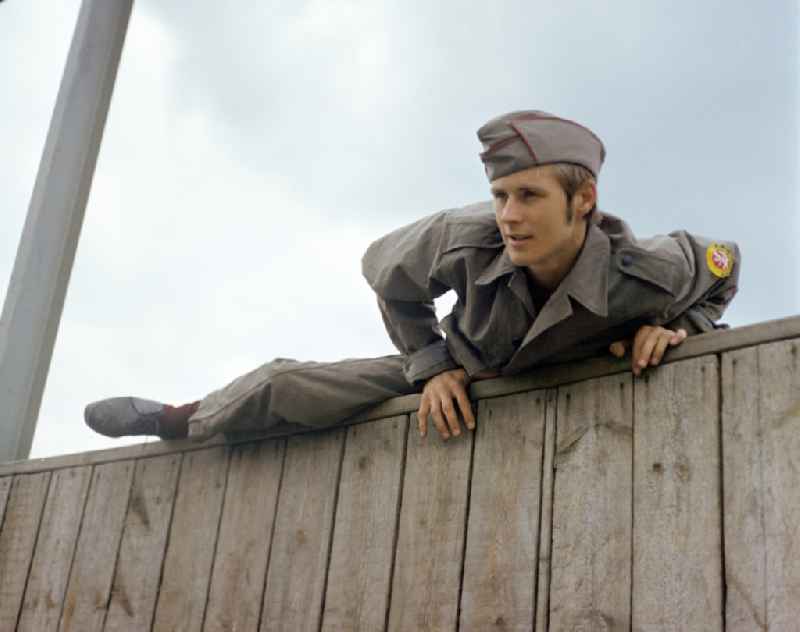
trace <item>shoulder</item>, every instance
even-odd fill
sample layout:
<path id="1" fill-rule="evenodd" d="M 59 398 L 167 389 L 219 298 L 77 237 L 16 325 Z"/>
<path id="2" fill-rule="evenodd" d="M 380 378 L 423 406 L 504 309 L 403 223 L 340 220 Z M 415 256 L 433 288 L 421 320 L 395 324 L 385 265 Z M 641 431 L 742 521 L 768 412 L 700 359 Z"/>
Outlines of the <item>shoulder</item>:
<path id="1" fill-rule="evenodd" d="M 611 272 L 619 275 L 623 278 L 632 278 L 658 287 L 674 296 L 678 293 L 681 286 L 692 272 L 693 267 L 680 243 L 672 235 L 660 235 L 644 238 L 637 237 L 626 222 L 620 218 L 604 212 L 598 226 L 609 237 L 610 247 L 610 262 Z"/>
<path id="2" fill-rule="evenodd" d="M 682 230 L 674 231 L 668 234 L 642 238 L 636 237 L 626 223 L 616 216 L 605 214 L 598 226 L 608 235 L 611 246 L 611 267 L 623 275 L 636 278 L 658 286 L 675 296 L 682 293 L 684 288 L 700 277 L 724 278 L 738 273 L 740 252 L 736 242 L 711 239 Z"/>
<path id="3" fill-rule="evenodd" d="M 495 248 L 503 246 L 502 238 L 496 224 L 494 208 L 492 201 L 484 201 L 458 208 L 450 209 L 443 212 L 443 233 L 441 245 L 442 253 L 462 248 Z"/>

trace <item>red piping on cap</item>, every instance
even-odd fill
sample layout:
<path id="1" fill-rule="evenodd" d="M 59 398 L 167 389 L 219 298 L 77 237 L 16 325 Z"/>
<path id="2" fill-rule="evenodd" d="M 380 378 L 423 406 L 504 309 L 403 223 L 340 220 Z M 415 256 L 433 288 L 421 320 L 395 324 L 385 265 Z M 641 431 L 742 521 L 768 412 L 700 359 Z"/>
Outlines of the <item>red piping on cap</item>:
<path id="1" fill-rule="evenodd" d="M 513 119 L 508 123 L 513 126 L 513 122 L 523 120 L 555 120 L 567 123 L 576 126 L 590 134 L 601 146 L 603 149 L 603 154 L 605 154 L 605 149 L 602 141 L 596 134 L 586 127 L 574 121 L 555 116 L 545 116 L 534 114 L 524 114 Z"/>
<path id="2" fill-rule="evenodd" d="M 509 122 L 509 124 L 517 133 L 521 139 L 528 149 L 533 158 L 536 163 L 539 163 L 539 160 L 531 145 L 528 140 L 525 136 L 515 124 L 514 122 Z"/>
<path id="3" fill-rule="evenodd" d="M 482 159 L 487 156 L 501 148 L 518 140 L 517 136 L 513 136 L 499 141 L 491 146 L 485 151 L 480 154 L 480 156 Z"/>

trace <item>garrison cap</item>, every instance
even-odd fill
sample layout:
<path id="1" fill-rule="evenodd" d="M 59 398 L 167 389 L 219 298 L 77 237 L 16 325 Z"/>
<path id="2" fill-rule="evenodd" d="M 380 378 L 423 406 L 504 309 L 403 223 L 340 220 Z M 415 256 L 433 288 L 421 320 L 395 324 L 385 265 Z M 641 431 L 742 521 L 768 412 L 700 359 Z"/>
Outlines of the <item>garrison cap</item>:
<path id="1" fill-rule="evenodd" d="M 508 113 L 492 119 L 478 130 L 477 135 L 485 150 L 480 154 L 488 179 L 492 181 L 501 177 L 536 166 L 554 163 L 570 163 L 583 166 L 597 176 L 605 157 L 605 149 L 601 140 L 589 129 L 577 123 L 545 112 L 531 110 Z"/>

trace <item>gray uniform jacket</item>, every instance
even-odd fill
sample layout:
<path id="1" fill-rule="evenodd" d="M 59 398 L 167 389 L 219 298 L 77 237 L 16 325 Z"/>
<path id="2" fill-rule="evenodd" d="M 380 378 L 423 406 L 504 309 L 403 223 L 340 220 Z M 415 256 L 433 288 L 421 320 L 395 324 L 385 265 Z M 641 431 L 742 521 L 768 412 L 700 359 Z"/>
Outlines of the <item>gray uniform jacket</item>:
<path id="1" fill-rule="evenodd" d="M 390 337 L 405 358 L 404 373 L 410 384 L 416 384 L 445 370 L 462 366 L 470 376 L 489 369 L 508 375 L 540 365 L 606 352 L 610 342 L 632 336 L 644 324 L 686 329 L 690 335 L 711 330 L 736 292 L 740 263 L 739 248 L 732 242 L 715 242 L 732 254 L 732 269 L 725 270 L 726 276 L 715 275 L 710 259 L 712 241 L 681 231 L 648 239 L 637 239 L 624 221 L 607 213 L 594 213 L 582 250 L 571 270 L 539 310 L 535 305 L 524 269 L 514 265 L 507 256 L 490 201 L 434 214 L 393 232 L 371 244 L 362 261 L 363 274 L 378 297 L 378 303 Z M 452 312 L 439 323 L 432 300 L 450 290 L 458 296 Z"/>

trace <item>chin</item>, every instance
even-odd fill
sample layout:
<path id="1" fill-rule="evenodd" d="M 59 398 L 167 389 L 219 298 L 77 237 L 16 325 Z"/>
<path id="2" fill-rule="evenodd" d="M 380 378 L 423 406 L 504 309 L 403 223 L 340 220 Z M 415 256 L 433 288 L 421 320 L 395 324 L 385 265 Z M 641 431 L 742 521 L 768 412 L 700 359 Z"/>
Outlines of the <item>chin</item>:
<path id="1" fill-rule="evenodd" d="M 519 253 L 515 253 L 509 249 L 507 249 L 508 254 L 509 258 L 514 265 L 519 266 L 529 266 L 534 262 L 532 257 Z"/>

